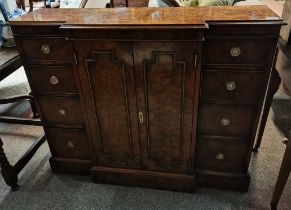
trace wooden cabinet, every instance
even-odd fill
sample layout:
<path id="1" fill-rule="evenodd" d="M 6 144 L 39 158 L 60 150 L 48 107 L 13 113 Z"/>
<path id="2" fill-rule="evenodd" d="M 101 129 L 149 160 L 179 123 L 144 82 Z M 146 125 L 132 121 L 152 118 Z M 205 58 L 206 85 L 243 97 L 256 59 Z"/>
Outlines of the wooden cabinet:
<path id="1" fill-rule="evenodd" d="M 193 192 L 196 186 L 207 186 L 246 191 L 250 181 L 248 167 L 270 74 L 282 20 L 265 6 L 245 7 L 162 8 L 82 9 L 77 13 L 72 10 L 51 10 L 50 15 L 40 10 L 13 20 L 11 24 L 30 84 L 38 106 L 52 155 L 50 161 L 53 171 L 58 172 L 91 174 L 95 182 L 108 183 Z M 142 5 L 143 0 L 120 0 L 113 3 L 122 6 Z"/>

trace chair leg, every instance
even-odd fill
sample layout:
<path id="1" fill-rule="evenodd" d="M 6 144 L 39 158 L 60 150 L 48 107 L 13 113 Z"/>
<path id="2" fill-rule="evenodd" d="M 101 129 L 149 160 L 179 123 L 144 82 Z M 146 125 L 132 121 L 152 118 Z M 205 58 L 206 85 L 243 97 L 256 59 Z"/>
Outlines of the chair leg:
<path id="1" fill-rule="evenodd" d="M 255 145 L 253 149 L 254 152 L 257 152 L 259 147 L 260 147 L 264 131 L 269 113 L 270 109 L 273 99 L 273 97 L 277 91 L 281 82 L 281 80 L 277 71 L 274 67 L 271 74 L 266 97 L 262 112 L 262 114 L 258 130 L 257 137 Z"/>
<path id="2" fill-rule="evenodd" d="M 33 1 L 31 0 L 29 0 L 29 5 L 30 7 L 29 12 L 32 12 L 33 10 Z"/>
<path id="3" fill-rule="evenodd" d="M 14 166 L 11 166 L 9 162 L 3 149 L 3 143 L 0 137 L 0 159 L 1 173 L 7 185 L 11 187 L 13 189 L 11 190 L 16 190 L 18 186 L 17 181 L 18 183 L 18 179 L 17 174 L 13 167 Z"/>
<path id="4" fill-rule="evenodd" d="M 287 142 L 287 146 L 285 151 L 281 166 L 277 180 L 270 205 L 272 210 L 275 210 L 279 201 L 283 191 L 286 183 L 290 174 L 291 168 L 291 140 L 290 142 L 291 137 L 291 133 L 290 131 L 289 137 L 289 141 Z"/>

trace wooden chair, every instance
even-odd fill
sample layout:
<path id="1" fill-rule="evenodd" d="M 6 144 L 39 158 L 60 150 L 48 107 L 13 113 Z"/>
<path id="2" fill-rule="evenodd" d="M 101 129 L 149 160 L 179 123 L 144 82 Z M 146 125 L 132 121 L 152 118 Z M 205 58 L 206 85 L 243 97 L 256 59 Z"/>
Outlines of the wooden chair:
<path id="1" fill-rule="evenodd" d="M 17 184 L 18 179 L 17 176 L 33 156 L 38 149 L 45 141 L 45 136 L 42 136 L 39 140 L 34 143 L 27 151 L 17 162 L 14 166 L 11 166 L 7 158 L 3 149 L 3 143 L 0 137 L 0 162 L 1 172 L 5 181 L 8 185 L 12 187 L 12 190 L 16 189 L 18 185 Z M 2 48 L 0 51 L 0 83 L 2 82 L 16 71 L 22 66 L 22 62 L 20 57 L 16 48 Z M 27 125 L 31 125 L 42 126 L 41 120 L 37 118 L 27 118 L 4 116 L 0 116 L 0 122 L 5 123 L 22 124 Z M 28 100 L 30 103 L 35 116 L 37 116 L 37 112 L 34 105 L 33 96 L 29 93 L 21 95 L 15 96 L 10 96 L 7 98 L 3 98 L 1 93 L 0 99 L 0 104 L 4 104 L 17 102 L 25 100 Z"/>

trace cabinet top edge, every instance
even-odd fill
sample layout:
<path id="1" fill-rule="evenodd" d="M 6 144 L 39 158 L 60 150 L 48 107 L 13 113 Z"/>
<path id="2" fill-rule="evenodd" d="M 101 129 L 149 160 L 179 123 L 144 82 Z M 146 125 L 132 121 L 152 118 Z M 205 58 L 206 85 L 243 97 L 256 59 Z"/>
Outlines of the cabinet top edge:
<path id="1" fill-rule="evenodd" d="M 88 26 L 92 28 L 102 28 L 110 27 L 114 28 L 127 27 L 132 28 L 140 26 L 145 27 L 160 27 L 167 26 L 171 27 L 202 28 L 207 28 L 207 25 L 213 23 L 218 23 L 223 24 L 226 22 L 236 24 L 240 24 L 243 22 L 248 22 L 252 24 L 261 24 L 263 21 L 269 24 L 284 25 L 283 19 L 266 6 L 250 6 L 200 7 L 191 7 L 185 8 L 179 7 L 157 8 L 98 8 L 94 9 L 88 8 L 66 9 L 41 9 L 16 18 L 10 21 L 9 24 L 13 26 L 25 26 L 29 25 L 34 26 L 58 25 L 64 28 L 71 28 L 84 26 Z"/>

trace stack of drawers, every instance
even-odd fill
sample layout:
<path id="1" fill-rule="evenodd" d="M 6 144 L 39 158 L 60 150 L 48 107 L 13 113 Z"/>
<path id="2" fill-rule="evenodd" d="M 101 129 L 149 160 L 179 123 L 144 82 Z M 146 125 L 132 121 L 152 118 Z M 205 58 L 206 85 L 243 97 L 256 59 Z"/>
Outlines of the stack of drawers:
<path id="1" fill-rule="evenodd" d="M 200 95 L 198 123 L 197 131 L 196 170 L 200 173 L 219 174 L 222 176 L 228 176 L 231 174 L 234 176 L 246 175 L 248 168 L 248 160 L 256 130 L 256 126 L 260 110 L 258 108 L 263 94 L 262 92 L 264 83 L 268 75 L 267 68 L 270 49 L 272 45 L 272 39 L 262 37 L 226 36 L 221 35 L 207 37 L 205 41 Z"/>
<path id="2" fill-rule="evenodd" d="M 126 6 L 131 7 L 148 7 L 148 4 L 149 0 L 112 0 L 112 7 L 128 7 Z M 128 1 L 128 6 L 127 4 Z"/>
<path id="3" fill-rule="evenodd" d="M 42 119 L 45 125 L 44 127 L 52 155 L 51 164 L 54 171 L 63 172 L 61 171 L 82 172 L 87 172 L 92 158 L 84 121 L 83 112 L 81 106 L 78 90 L 72 63 L 72 49 L 69 43 L 62 37 L 42 37 L 23 37 L 18 40 L 18 46 L 21 46 L 22 53 L 28 78 L 32 87 L 40 113 Z M 69 165 L 74 166 L 76 167 L 69 167 Z"/>

